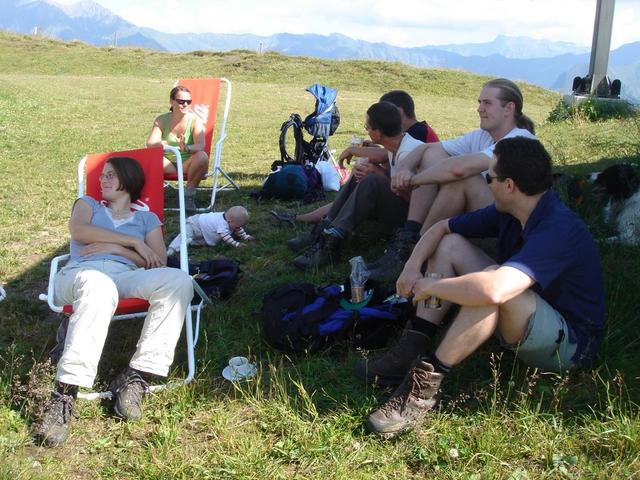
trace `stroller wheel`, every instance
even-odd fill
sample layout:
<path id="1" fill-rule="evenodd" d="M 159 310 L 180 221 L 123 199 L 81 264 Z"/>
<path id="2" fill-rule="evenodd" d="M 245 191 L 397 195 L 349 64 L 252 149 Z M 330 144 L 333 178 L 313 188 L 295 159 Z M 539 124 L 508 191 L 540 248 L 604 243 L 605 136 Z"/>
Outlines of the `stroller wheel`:
<path id="1" fill-rule="evenodd" d="M 273 210 L 270 213 L 270 221 L 273 225 L 278 226 L 282 226 L 283 224 L 287 224 L 290 226 L 295 226 L 295 219 L 296 215 L 288 213 L 280 213 Z"/>

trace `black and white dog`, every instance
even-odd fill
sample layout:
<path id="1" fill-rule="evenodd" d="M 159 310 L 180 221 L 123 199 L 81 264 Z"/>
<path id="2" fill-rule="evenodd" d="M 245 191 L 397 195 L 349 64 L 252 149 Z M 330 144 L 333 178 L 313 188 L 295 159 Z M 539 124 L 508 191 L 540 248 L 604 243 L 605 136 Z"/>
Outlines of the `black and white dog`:
<path id="1" fill-rule="evenodd" d="M 640 179 L 633 166 L 626 164 L 616 164 L 599 173 L 591 174 L 591 179 L 595 185 L 595 191 L 604 197 L 607 202 L 604 212 L 606 221 L 615 222 L 619 235 L 610 239 L 628 245 L 640 245 Z"/>

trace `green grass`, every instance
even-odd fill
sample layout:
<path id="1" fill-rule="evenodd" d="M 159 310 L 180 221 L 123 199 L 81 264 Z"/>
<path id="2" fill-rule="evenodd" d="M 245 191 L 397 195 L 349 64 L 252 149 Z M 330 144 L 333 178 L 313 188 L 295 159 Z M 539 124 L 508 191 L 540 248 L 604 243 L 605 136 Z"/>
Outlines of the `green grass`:
<path id="1" fill-rule="evenodd" d="M 288 358 L 272 350 L 263 342 L 256 314 L 265 293 L 282 282 L 303 279 L 318 283 L 343 279 L 348 265 L 304 274 L 293 272 L 285 242 L 295 230 L 272 228 L 266 218 L 271 208 L 295 210 L 302 206 L 249 200 L 247 193 L 258 186 L 278 153 L 279 126 L 293 112 L 310 113 L 314 100 L 304 89 L 315 81 L 337 87 L 342 123 L 330 144 L 339 151 L 354 133 L 361 134 L 365 109 L 387 90 L 403 87 L 414 96 L 419 116 L 426 119 L 444 140 L 477 126 L 476 97 L 486 78 L 454 71 L 420 69 L 383 62 L 333 62 L 250 52 L 165 54 L 137 49 L 115 50 L 0 33 L 0 176 L 0 280 L 10 295 L 0 306 L 0 478 L 363 478 L 639 478 L 640 466 L 638 281 L 640 262 L 637 248 L 603 244 L 601 250 L 606 276 L 608 333 L 595 369 L 556 377 L 528 370 L 490 342 L 447 377 L 443 403 L 421 430 L 387 443 L 367 435 L 362 426 L 369 412 L 389 393 L 360 385 L 350 372 L 360 355 L 341 344 L 313 356 Z M 36 297 L 45 288 L 49 258 L 68 249 L 67 222 L 75 194 L 77 162 L 85 153 L 142 147 L 154 117 L 166 108 L 168 92 L 176 77 L 210 75 L 230 78 L 234 91 L 223 166 L 241 186 L 241 192 L 220 194 L 217 210 L 239 203 L 247 205 L 251 213 L 249 229 L 259 240 L 246 248 L 192 249 L 200 258 L 225 254 L 241 262 L 244 273 L 236 295 L 206 311 L 198 352 L 198 376 L 193 384 L 154 395 L 146 405 L 144 420 L 134 425 L 114 421 L 107 405 L 81 401 L 70 439 L 62 449 L 47 450 L 31 445 L 29 423 L 53 377 L 45 362 L 59 320 Z M 551 152 L 559 170 L 578 174 L 596 170 L 615 161 L 640 161 L 640 139 L 637 119 L 545 123 L 560 96 L 533 86 L 523 85 L 526 113 L 536 121 L 539 136 Z M 135 347 L 140 321 L 113 324 L 96 383 L 103 384 L 124 365 Z M 257 380 L 232 386 L 219 375 L 229 356 L 247 354 L 261 366 Z M 373 259 L 385 245 L 366 228 L 350 244 L 345 258 L 357 253 Z M 591 203 L 579 207 L 599 237 L 611 231 L 598 217 L 598 208 Z M 173 374 L 177 379 L 183 373 L 185 354 L 180 342 Z M 175 219 L 167 219 L 171 235 Z"/>

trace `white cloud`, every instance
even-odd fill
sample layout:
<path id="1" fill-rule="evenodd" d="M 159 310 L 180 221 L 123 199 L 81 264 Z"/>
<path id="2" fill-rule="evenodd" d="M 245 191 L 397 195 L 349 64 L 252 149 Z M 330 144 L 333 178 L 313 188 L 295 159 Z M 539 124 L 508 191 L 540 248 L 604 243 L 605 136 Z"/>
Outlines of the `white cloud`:
<path id="1" fill-rule="evenodd" d="M 326 0 L 322 2 L 307 0 L 292 1 L 288 0 L 166 0 L 162 1 L 142 0 L 95 0 L 100 4 L 134 24 L 174 33 L 180 32 L 249 33 L 264 35 L 284 32 L 329 34 L 335 32 L 363 40 L 383 42 L 401 46 L 416 46 L 449 43 L 485 42 L 494 39 L 496 35 L 525 36 L 590 45 L 592 38 L 596 0 L 382 0 Z M 640 2 L 636 0 L 617 0 L 612 40 L 612 47 L 640 39 Z M 62 0 L 69 4 L 73 0 Z"/>

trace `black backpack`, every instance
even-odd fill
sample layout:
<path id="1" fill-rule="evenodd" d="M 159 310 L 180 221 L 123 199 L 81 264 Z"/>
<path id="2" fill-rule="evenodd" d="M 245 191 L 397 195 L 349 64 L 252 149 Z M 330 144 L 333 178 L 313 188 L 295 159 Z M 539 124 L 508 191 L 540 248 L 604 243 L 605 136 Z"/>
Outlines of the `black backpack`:
<path id="1" fill-rule="evenodd" d="M 189 263 L 189 274 L 192 275 L 198 284 L 211 300 L 219 299 L 225 299 L 229 298 L 236 288 L 241 270 L 236 262 L 232 260 L 224 258 L 217 258 L 219 259 L 206 260 L 196 264 Z M 179 268 L 179 261 L 174 258 L 169 258 L 166 266 Z"/>
<path id="2" fill-rule="evenodd" d="M 404 325 L 408 303 L 395 303 L 391 301 L 382 301 L 380 295 L 376 293 L 367 305 L 358 309 L 353 308 L 345 301 L 347 294 L 340 285 L 330 285 L 323 287 L 317 287 L 309 283 L 288 283 L 275 289 L 264 296 L 261 317 L 263 332 L 268 342 L 276 349 L 290 353 L 302 353 L 315 351 L 339 338 L 349 338 L 354 348 L 374 349 L 384 346 L 394 333 Z"/>
<path id="3" fill-rule="evenodd" d="M 303 165 L 309 163 L 314 164 L 320 161 L 328 161 L 327 139 L 321 136 L 319 137 L 314 136 L 310 141 L 305 141 L 302 129 L 307 127 L 307 123 L 311 121 L 313 114 L 307 116 L 304 122 L 298 113 L 292 113 L 289 119 L 282 124 L 280 132 L 279 143 L 280 154 L 282 163 L 297 163 Z M 331 118 L 330 135 L 334 133 L 338 126 L 340 121 L 340 115 L 336 105 L 334 105 L 333 113 Z M 294 141 L 294 149 L 293 156 L 288 152 L 286 144 L 288 135 L 291 130 Z"/>

